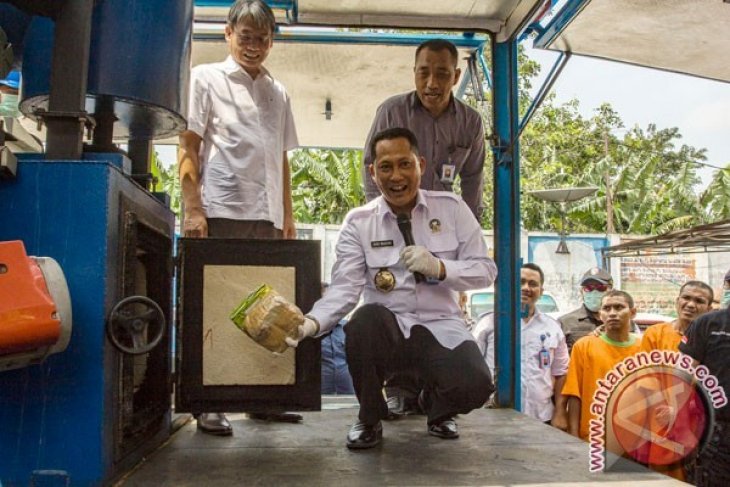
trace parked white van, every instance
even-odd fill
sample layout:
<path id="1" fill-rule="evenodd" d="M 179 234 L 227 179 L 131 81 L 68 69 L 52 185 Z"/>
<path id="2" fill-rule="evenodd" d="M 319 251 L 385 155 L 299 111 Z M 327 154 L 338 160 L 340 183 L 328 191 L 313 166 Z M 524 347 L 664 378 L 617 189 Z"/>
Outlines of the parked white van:
<path id="1" fill-rule="evenodd" d="M 483 314 L 489 312 L 493 312 L 495 307 L 495 292 L 493 287 L 467 291 L 467 298 L 466 309 L 469 316 L 476 321 Z M 538 301 L 536 305 L 539 310 L 553 317 L 557 317 L 561 314 L 555 298 L 549 292 L 544 292 Z"/>

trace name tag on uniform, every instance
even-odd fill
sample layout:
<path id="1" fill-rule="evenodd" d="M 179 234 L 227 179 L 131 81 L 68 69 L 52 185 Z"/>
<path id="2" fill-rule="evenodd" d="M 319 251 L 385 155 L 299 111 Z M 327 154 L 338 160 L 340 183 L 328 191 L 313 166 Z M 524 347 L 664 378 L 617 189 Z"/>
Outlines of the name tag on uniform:
<path id="1" fill-rule="evenodd" d="M 371 246 L 372 248 L 391 247 L 393 246 L 393 240 L 383 240 L 381 241 L 371 241 Z"/>

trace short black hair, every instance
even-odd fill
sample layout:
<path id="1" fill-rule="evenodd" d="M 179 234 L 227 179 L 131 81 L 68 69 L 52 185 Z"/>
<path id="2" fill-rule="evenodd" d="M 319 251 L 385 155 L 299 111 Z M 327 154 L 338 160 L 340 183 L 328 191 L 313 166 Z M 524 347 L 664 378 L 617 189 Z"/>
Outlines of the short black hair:
<path id="1" fill-rule="evenodd" d="M 385 129 L 375 134 L 370 143 L 370 150 L 374 157 L 376 156 L 376 147 L 377 143 L 383 140 L 391 140 L 399 138 L 405 138 L 409 142 L 411 150 L 418 158 L 419 152 L 418 143 L 415 134 L 409 129 L 402 127 L 394 127 L 392 128 Z"/>
<path id="2" fill-rule="evenodd" d="M 544 283 L 544 273 L 540 267 L 536 264 L 532 263 L 523 263 L 522 268 L 530 269 L 535 271 L 539 273 L 540 279 L 540 284 L 543 285 Z"/>
<path id="3" fill-rule="evenodd" d="M 686 287 L 696 287 L 704 290 L 708 292 L 710 297 L 710 303 L 714 302 L 714 293 L 713 289 L 709 285 L 704 282 L 696 280 L 688 281 L 682 285 L 679 291 L 680 296 Z"/>
<path id="4" fill-rule="evenodd" d="M 621 290 L 613 289 L 606 292 L 603 296 L 601 302 L 609 297 L 623 297 L 627 302 L 630 308 L 635 308 L 635 303 L 633 297 L 627 292 Z"/>
<path id="5" fill-rule="evenodd" d="M 455 45 L 451 42 L 447 40 L 443 39 L 431 39 L 421 43 L 417 48 L 415 55 L 415 59 L 417 60 L 419 53 L 424 49 L 428 49 L 432 51 L 436 52 L 444 50 L 448 50 L 451 56 L 455 68 L 458 64 L 458 51 Z"/>

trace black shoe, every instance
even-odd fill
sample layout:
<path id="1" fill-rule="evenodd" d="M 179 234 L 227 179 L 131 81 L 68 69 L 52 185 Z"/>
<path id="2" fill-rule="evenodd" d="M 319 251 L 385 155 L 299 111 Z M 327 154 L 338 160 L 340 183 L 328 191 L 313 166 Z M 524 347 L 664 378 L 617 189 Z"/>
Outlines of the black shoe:
<path id="1" fill-rule="evenodd" d="M 230 436 L 234 433 L 231 425 L 223 413 L 201 413 L 197 419 L 197 429 L 204 433 L 219 436 Z"/>
<path id="2" fill-rule="evenodd" d="M 375 425 L 370 426 L 359 421 L 350 428 L 347 437 L 347 447 L 350 449 L 365 449 L 377 446 L 382 441 L 382 424 L 379 420 Z"/>
<path id="3" fill-rule="evenodd" d="M 430 435 L 438 437 L 444 439 L 455 439 L 459 437 L 458 428 L 456 422 L 452 418 L 448 418 L 442 421 L 429 425 L 428 426 L 428 432 Z"/>
<path id="4" fill-rule="evenodd" d="M 276 413 L 268 412 L 264 413 L 258 412 L 248 413 L 249 418 L 258 420 L 267 421 L 277 422 L 296 423 L 300 422 L 304 419 L 300 414 L 283 412 L 285 413 Z"/>

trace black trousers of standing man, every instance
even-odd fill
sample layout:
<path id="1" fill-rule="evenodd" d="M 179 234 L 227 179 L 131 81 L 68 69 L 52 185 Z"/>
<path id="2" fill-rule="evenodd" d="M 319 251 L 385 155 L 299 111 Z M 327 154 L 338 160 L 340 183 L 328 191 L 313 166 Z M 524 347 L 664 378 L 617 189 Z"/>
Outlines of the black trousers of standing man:
<path id="1" fill-rule="evenodd" d="M 436 424 L 457 414 L 465 414 L 483 405 L 494 390 L 491 375 L 476 343 L 472 341 L 466 341 L 452 350 L 443 347 L 425 327 L 416 325 L 412 328 L 410 337 L 405 339 L 394 314 L 384 306 L 377 304 L 368 304 L 359 308 L 353 315 L 345 328 L 347 361 L 356 394 L 360 404 L 359 420 L 370 426 L 387 417 L 388 411 L 382 390 L 385 379 L 398 370 L 414 369 L 424 384 L 424 395 L 429 425 Z"/>

